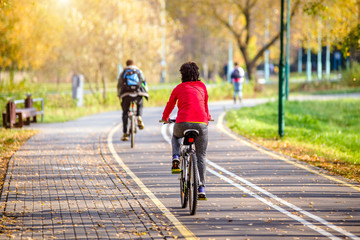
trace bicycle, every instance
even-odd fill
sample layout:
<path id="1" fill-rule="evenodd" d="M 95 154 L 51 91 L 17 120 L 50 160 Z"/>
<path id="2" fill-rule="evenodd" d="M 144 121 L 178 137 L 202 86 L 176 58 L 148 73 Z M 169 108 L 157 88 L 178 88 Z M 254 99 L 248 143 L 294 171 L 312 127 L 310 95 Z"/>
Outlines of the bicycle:
<path id="1" fill-rule="evenodd" d="M 197 200 L 206 200 L 206 198 L 198 198 L 197 192 L 198 190 L 198 186 L 203 185 L 200 181 L 199 173 L 197 165 L 197 161 L 195 145 L 194 145 L 196 137 L 199 135 L 199 131 L 195 129 L 188 129 L 184 131 L 184 137 L 183 142 L 180 149 L 180 178 L 179 176 L 180 184 L 180 189 L 181 207 L 186 208 L 189 201 L 189 207 L 190 215 L 195 215 L 197 206 Z M 169 121 L 160 120 L 160 122 L 167 123 L 175 123 L 175 119 L 169 119 Z"/>
<path id="2" fill-rule="evenodd" d="M 135 107 L 136 103 L 135 101 L 132 101 L 130 105 L 128 117 L 129 121 L 128 128 L 128 133 L 127 133 L 130 138 L 131 148 L 133 148 L 135 144 L 135 135 L 137 131 L 136 116 L 136 111 Z"/>

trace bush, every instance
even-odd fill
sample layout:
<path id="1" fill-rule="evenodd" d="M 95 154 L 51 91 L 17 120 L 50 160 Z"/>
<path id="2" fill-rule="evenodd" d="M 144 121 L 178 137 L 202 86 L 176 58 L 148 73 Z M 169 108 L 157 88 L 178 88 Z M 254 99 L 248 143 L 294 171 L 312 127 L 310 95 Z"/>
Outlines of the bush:
<path id="1" fill-rule="evenodd" d="M 350 68 L 343 71 L 342 72 L 342 80 L 341 82 L 345 85 L 352 87 L 359 87 L 360 85 L 360 63 L 356 62 L 354 62 Z"/>

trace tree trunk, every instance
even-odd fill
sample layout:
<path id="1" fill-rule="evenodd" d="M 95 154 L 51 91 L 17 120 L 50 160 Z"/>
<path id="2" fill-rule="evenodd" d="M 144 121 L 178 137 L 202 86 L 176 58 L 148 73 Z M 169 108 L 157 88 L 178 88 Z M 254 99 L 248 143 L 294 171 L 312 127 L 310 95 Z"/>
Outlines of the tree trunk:
<path id="1" fill-rule="evenodd" d="M 9 77 L 11 86 L 12 85 L 14 84 L 14 80 L 15 70 L 12 68 L 10 68 Z"/>
<path id="2" fill-rule="evenodd" d="M 105 103 L 107 100 L 107 84 L 105 76 L 102 74 L 103 91 L 103 102 Z"/>
<path id="3" fill-rule="evenodd" d="M 256 65 L 254 61 L 250 59 L 247 48 L 241 44 L 241 40 L 239 39 L 237 40 L 239 48 L 243 56 L 246 66 L 247 76 L 249 81 L 253 80 L 254 82 L 254 88 L 255 92 L 259 92 L 263 90 L 262 89 L 261 85 L 258 84 L 258 81 L 256 73 Z"/>
<path id="4" fill-rule="evenodd" d="M 99 70 L 96 70 L 95 75 L 95 90 L 98 91 L 99 91 L 99 87 L 100 89 L 98 81 L 98 76 Z"/>
<path id="5" fill-rule="evenodd" d="M 104 74 L 103 67 L 103 63 L 100 63 L 99 66 L 99 72 L 101 77 L 101 81 L 103 86 L 103 103 L 106 103 L 107 97 L 107 85 L 106 78 Z"/>
<path id="6" fill-rule="evenodd" d="M 202 65 L 203 65 L 203 73 L 204 81 L 207 82 L 208 82 L 208 66 L 207 61 L 204 61 Z"/>
<path id="7" fill-rule="evenodd" d="M 59 88 L 60 82 L 60 72 L 61 71 L 57 70 L 56 79 L 57 77 L 56 81 L 58 89 Z"/>
<path id="8" fill-rule="evenodd" d="M 90 91 L 95 98 L 95 92 L 92 86 L 89 76 L 85 74 L 83 74 L 86 82 L 88 83 L 90 90 Z"/>

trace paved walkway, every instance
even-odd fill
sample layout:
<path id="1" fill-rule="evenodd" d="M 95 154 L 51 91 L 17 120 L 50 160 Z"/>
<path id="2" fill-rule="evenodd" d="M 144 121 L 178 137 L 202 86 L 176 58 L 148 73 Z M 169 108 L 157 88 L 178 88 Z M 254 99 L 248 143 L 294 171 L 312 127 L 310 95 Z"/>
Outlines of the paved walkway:
<path id="1" fill-rule="evenodd" d="M 0 239 L 123 239 L 162 239 L 167 235 L 166 228 L 157 217 L 157 212 L 147 207 L 147 202 L 127 187 L 116 164 L 106 154 L 106 150 L 101 151 L 107 129 L 112 126 L 115 120 L 119 121 L 120 117 L 119 113 L 103 114 L 100 119 L 97 115 L 81 119 L 77 121 L 58 124 L 37 124 L 36 126 L 42 129 L 41 133 L 31 138 L 14 156 L 10 161 L 8 172 L 1 197 L 2 217 Z"/>

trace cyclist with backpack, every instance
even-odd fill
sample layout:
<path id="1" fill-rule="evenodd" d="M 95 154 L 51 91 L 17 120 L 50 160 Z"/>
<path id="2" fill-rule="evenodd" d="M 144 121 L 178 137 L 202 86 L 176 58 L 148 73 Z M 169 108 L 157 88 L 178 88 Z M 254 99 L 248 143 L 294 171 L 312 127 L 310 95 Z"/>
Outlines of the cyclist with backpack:
<path id="1" fill-rule="evenodd" d="M 200 180 L 201 184 L 198 189 L 198 196 L 201 198 L 206 198 L 205 191 L 206 154 L 208 139 L 208 121 L 212 119 L 208 109 L 208 96 L 205 84 L 200 81 L 199 76 L 199 67 L 193 62 L 185 62 L 180 69 L 182 83 L 175 87 L 172 92 L 163 113 L 163 120 L 168 122 L 170 114 L 177 103 L 178 111 L 171 141 L 172 145 L 172 173 L 180 173 L 180 162 L 179 160 L 181 144 L 185 129 L 195 129 L 199 131 L 199 135 L 195 140 L 196 153 Z"/>
<path id="2" fill-rule="evenodd" d="M 235 62 L 235 67 L 232 73 L 231 74 L 231 78 L 234 89 L 234 93 L 233 97 L 234 99 L 234 103 L 236 103 L 236 95 L 237 97 L 238 95 L 240 103 L 242 100 L 242 95 L 243 85 L 245 78 L 245 73 L 243 69 L 243 68 L 239 67 L 237 62 Z"/>
<path id="3" fill-rule="evenodd" d="M 123 129 L 123 135 L 121 139 L 123 141 L 127 141 L 128 139 L 127 131 L 128 127 L 128 114 L 131 102 L 136 102 L 137 108 L 137 113 L 136 113 L 138 124 L 139 129 L 144 129 L 144 124 L 142 120 L 143 104 L 143 97 L 148 98 L 147 87 L 145 78 L 143 73 L 138 67 L 134 65 L 134 61 L 130 59 L 126 61 L 126 67 L 119 76 L 118 80 L 117 89 L 118 95 L 121 100 L 122 113 Z"/>

